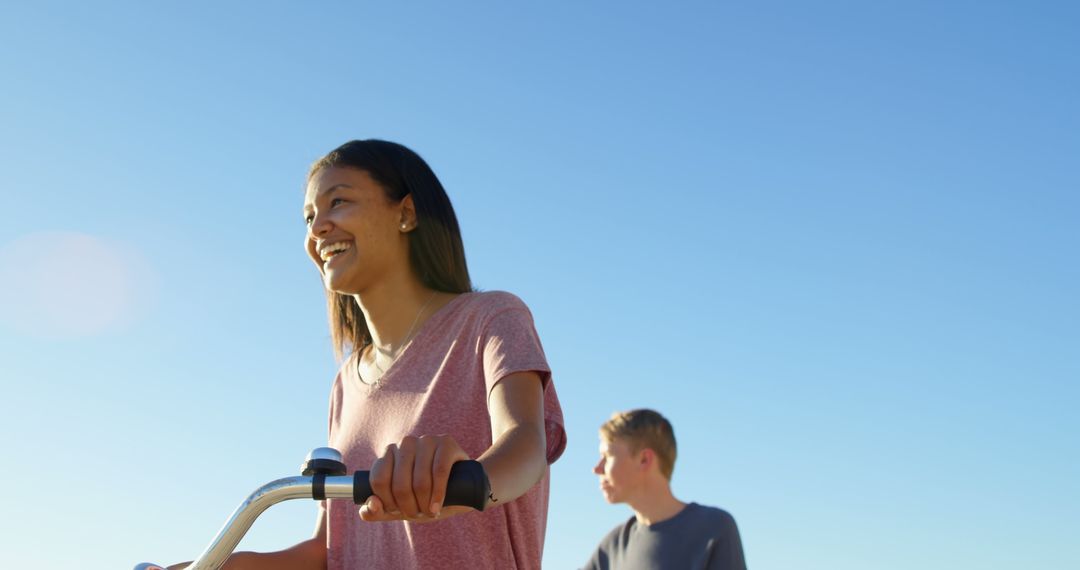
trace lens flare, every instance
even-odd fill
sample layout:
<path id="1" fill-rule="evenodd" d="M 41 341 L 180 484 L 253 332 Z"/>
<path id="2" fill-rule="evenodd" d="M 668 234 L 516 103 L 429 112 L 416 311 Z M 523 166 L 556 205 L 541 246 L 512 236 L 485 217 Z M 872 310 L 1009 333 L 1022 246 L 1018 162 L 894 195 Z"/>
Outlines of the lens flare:
<path id="1" fill-rule="evenodd" d="M 144 256 L 131 246 L 76 232 L 55 231 L 28 234 L 0 246 L 0 323 L 20 333 L 43 338 L 66 338 L 90 336 L 117 330 L 133 323 L 146 307 L 152 288 L 153 275 Z"/>

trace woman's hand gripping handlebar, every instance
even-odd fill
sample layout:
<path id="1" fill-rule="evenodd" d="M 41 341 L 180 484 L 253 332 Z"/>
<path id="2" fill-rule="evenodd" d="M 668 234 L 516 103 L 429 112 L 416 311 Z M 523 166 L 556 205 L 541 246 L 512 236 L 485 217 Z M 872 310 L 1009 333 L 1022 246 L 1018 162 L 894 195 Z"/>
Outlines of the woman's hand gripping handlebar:
<path id="1" fill-rule="evenodd" d="M 279 479 L 257 489 L 237 508 L 204 552 L 189 566 L 187 570 L 216 570 L 220 568 L 258 516 L 269 507 L 282 501 L 294 499 L 351 499 L 358 505 L 364 504 L 372 494 L 368 471 L 357 471 L 352 475 L 346 475 L 347 470 L 338 451 L 326 447 L 313 449 L 302 466 L 302 476 Z M 455 462 L 451 467 L 444 503 L 448 506 L 466 506 L 482 512 L 490 492 L 490 484 L 481 463 L 473 460 Z M 148 563 L 136 565 L 136 570 L 148 570 L 165 567 Z"/>

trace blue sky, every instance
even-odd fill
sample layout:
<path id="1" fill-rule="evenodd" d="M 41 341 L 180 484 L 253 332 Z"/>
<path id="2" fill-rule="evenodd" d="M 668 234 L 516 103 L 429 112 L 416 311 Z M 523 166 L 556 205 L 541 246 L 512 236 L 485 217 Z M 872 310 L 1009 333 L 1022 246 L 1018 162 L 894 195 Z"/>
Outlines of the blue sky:
<path id="1" fill-rule="evenodd" d="M 532 307 L 566 412 L 569 448 L 554 468 L 545 568 L 574 568 L 629 510 L 604 504 L 592 474 L 597 428 L 615 409 L 654 406 L 673 420 L 681 449 L 673 485 L 678 497 L 728 508 L 740 524 L 749 564 L 756 569 L 1061 568 L 1080 566 L 1080 415 L 1080 263 L 1080 58 L 1080 8 L 1069 2 L 633 3 L 512 7 L 496 3 L 384 5 L 334 2 L 302 7 L 289 3 L 40 3 L 0 7 L 0 187 L 8 215 L 0 228 L 0 433 L 4 433 L 3 567 L 125 568 L 143 560 L 171 562 L 196 556 L 243 497 L 263 482 L 293 473 L 308 450 L 325 442 L 327 394 L 335 370 L 319 281 L 302 250 L 301 191 L 308 164 L 351 138 L 384 138 L 408 144 L 428 159 L 455 201 L 476 286 L 515 292 Z M 241 547 L 276 550 L 309 536 L 316 511 L 310 503 L 278 505 L 258 521 Z"/>

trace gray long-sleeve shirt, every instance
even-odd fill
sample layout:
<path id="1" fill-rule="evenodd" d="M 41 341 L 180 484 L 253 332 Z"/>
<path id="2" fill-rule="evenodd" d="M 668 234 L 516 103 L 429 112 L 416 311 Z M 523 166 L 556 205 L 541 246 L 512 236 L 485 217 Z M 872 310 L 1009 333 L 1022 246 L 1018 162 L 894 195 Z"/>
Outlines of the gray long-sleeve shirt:
<path id="1" fill-rule="evenodd" d="M 740 536 L 733 516 L 721 509 L 690 503 L 672 518 L 650 525 L 640 525 L 634 516 L 625 523 L 616 527 L 604 538 L 583 570 L 646 570 L 665 569 L 710 570 L 745 570 L 746 566 Z"/>

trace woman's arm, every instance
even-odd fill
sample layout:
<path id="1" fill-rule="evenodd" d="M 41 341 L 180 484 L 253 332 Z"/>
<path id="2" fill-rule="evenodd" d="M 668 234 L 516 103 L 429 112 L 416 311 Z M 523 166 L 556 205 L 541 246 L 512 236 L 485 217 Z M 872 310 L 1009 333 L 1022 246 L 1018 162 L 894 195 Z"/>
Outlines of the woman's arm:
<path id="1" fill-rule="evenodd" d="M 290 548 L 272 553 L 238 552 L 230 556 L 222 567 L 222 570 L 325 570 L 327 565 L 325 511 L 320 511 L 315 532 L 313 538 L 297 544 Z M 168 570 L 184 570 L 191 562 L 170 566 Z"/>
<path id="2" fill-rule="evenodd" d="M 470 507 L 442 507 L 450 469 L 454 462 L 470 458 L 451 436 L 406 437 L 399 445 L 390 444 L 372 467 L 370 478 L 373 495 L 360 510 L 361 519 L 367 521 L 408 520 L 423 522 L 471 511 Z M 542 384 L 538 373 L 522 372 L 509 375 L 496 384 L 489 395 L 488 403 L 493 443 L 478 459 L 484 467 L 491 485 L 492 497 L 500 503 L 510 501 L 524 494 L 543 477 L 547 466 Z"/>
<path id="3" fill-rule="evenodd" d="M 524 494 L 544 476 L 547 467 L 543 396 L 543 390 L 539 375 L 533 372 L 511 374 L 498 382 L 491 391 L 488 405 L 494 444 L 479 459 L 489 477 L 493 497 L 500 502 L 513 500 Z"/>

